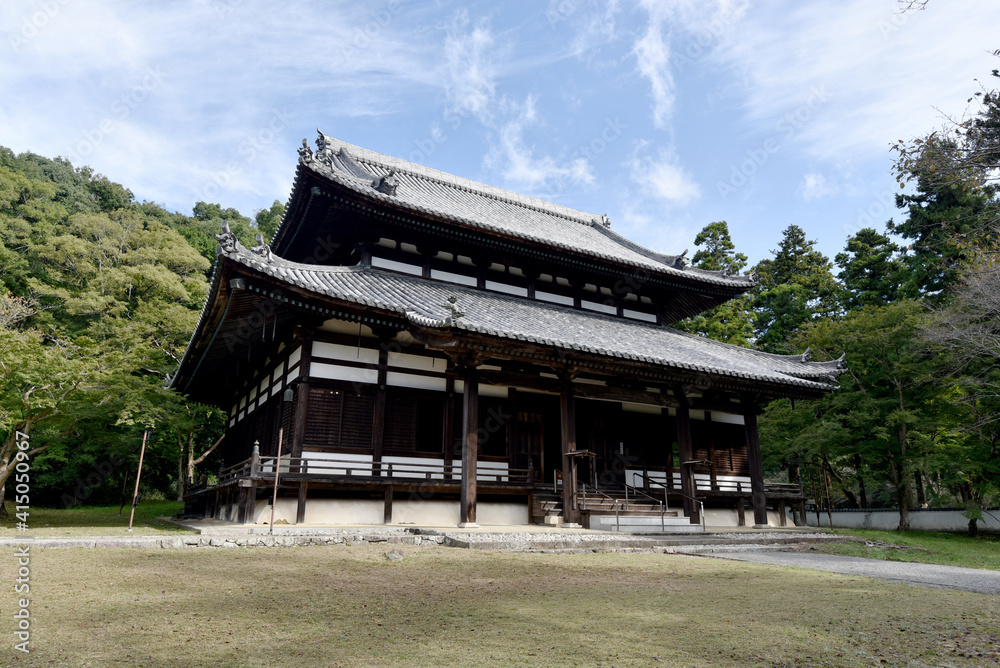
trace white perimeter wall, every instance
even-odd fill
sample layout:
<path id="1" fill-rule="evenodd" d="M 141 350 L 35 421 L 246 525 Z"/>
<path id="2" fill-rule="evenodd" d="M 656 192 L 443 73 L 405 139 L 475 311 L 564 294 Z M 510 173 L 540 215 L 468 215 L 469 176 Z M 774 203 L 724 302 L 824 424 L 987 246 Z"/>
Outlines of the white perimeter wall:
<path id="1" fill-rule="evenodd" d="M 864 511 L 832 511 L 834 528 L 887 530 L 895 530 L 899 523 L 899 512 L 893 509 Z M 965 532 L 968 528 L 968 520 L 959 509 L 925 510 L 911 510 L 909 514 L 911 530 Z M 978 522 L 980 530 L 1000 534 L 1000 510 L 994 509 L 983 512 L 983 520 Z M 827 511 L 821 509 L 819 519 L 814 511 L 807 512 L 807 521 L 810 526 L 830 527 Z"/>

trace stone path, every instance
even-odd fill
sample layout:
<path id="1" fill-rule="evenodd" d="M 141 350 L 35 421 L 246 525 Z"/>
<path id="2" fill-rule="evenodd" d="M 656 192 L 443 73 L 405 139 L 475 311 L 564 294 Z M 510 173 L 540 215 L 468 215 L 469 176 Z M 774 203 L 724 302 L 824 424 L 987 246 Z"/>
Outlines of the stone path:
<path id="1" fill-rule="evenodd" d="M 790 566 L 874 578 L 920 586 L 952 589 L 994 595 L 1000 594 L 1000 571 L 963 568 L 959 567 L 872 559 L 805 552 L 795 552 L 746 550 L 741 552 L 724 554 L 716 553 L 705 555 L 748 562 L 786 567 Z"/>

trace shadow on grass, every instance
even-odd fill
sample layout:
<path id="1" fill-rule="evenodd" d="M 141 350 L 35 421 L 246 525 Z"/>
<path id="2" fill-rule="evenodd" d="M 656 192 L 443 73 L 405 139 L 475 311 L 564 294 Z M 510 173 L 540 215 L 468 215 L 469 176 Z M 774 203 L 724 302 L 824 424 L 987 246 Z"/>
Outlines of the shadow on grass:
<path id="1" fill-rule="evenodd" d="M 121 509 L 117 506 L 85 506 L 69 508 L 31 508 L 28 515 L 28 535 L 115 535 L 127 532 L 131 507 L 127 505 Z M 162 516 L 169 517 L 177 514 L 184 504 L 174 501 L 148 501 L 137 505 L 133 522 L 134 532 L 139 534 L 180 532 L 185 530 L 171 523 L 156 519 Z M 8 517 L 0 517 L 0 535 L 26 535 L 17 528 L 19 521 L 11 502 L 6 502 Z"/>

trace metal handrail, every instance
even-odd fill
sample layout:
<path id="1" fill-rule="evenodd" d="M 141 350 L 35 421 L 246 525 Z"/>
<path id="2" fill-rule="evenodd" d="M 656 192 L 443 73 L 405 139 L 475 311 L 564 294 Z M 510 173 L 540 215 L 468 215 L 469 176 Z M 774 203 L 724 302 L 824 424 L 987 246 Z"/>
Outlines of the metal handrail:
<path id="1" fill-rule="evenodd" d="M 620 519 L 619 510 L 620 500 L 610 496 L 595 487 L 590 487 L 594 492 L 602 496 L 608 500 L 614 502 L 615 515 L 616 521 L 616 531 L 620 532 Z M 586 510 L 586 494 L 589 486 L 585 483 L 579 482 L 583 492 L 583 506 L 580 510 Z"/>
<path id="2" fill-rule="evenodd" d="M 667 490 L 668 491 L 675 493 L 684 498 L 687 498 L 699 504 L 699 515 L 702 527 L 704 532 L 706 527 L 703 501 L 679 491 L 672 487 L 660 481 L 652 479 L 647 475 L 643 473 L 643 478 L 644 484 L 653 484 L 664 488 L 666 497 Z"/>

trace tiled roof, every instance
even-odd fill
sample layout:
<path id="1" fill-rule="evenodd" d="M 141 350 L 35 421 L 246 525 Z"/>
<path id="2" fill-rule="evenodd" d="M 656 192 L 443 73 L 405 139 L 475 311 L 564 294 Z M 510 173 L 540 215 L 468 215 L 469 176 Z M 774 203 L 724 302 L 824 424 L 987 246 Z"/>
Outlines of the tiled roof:
<path id="1" fill-rule="evenodd" d="M 224 258 L 292 285 L 335 300 L 393 312 L 423 327 L 451 328 L 572 351 L 580 351 L 622 360 L 633 360 L 669 368 L 827 391 L 842 369 L 841 363 L 807 362 L 807 355 L 791 356 L 774 355 L 726 344 L 669 328 L 592 312 L 366 267 L 332 267 L 295 263 L 249 251 L 236 242 L 220 249 L 220 262 Z"/>
<path id="2" fill-rule="evenodd" d="M 750 276 L 731 276 L 723 273 L 686 267 L 687 258 L 662 254 L 643 247 L 612 231 L 604 216 L 578 210 L 452 175 L 353 145 L 320 133 L 316 154 L 305 143 L 300 152 L 300 169 L 307 169 L 372 199 L 407 208 L 415 212 L 433 215 L 478 228 L 649 270 L 743 291 L 753 286 L 756 281 Z M 391 186 L 380 185 L 380 179 L 395 178 Z"/>

